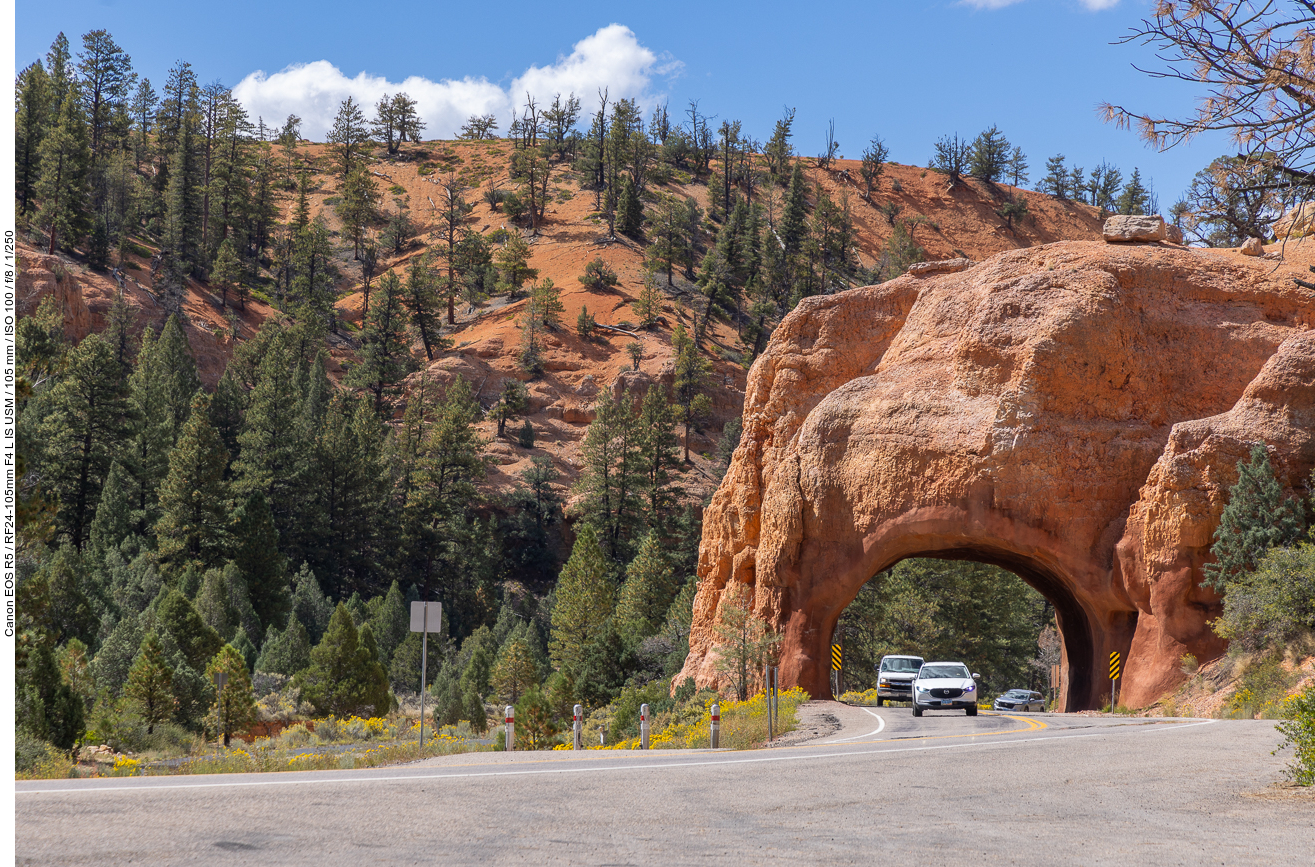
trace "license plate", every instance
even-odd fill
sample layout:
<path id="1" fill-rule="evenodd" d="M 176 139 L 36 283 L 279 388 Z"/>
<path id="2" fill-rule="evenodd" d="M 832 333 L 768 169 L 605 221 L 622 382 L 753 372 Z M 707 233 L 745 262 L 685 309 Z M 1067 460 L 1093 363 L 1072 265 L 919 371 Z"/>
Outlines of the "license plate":
<path id="1" fill-rule="evenodd" d="M 942 700 L 940 705 L 945 706 L 952 705 L 954 701 L 946 699 L 948 700 Z"/>

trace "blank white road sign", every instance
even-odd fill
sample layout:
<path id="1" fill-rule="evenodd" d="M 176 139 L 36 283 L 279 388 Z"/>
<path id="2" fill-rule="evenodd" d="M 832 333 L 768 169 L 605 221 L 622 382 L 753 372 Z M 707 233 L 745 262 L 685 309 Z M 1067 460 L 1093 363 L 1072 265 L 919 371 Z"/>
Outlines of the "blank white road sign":
<path id="1" fill-rule="evenodd" d="M 426 602 L 415 601 L 411 603 L 410 618 L 410 632 L 426 632 L 426 614 L 425 607 L 428 606 L 427 621 L 427 631 L 431 633 L 437 633 L 441 631 L 441 603 L 436 601 Z"/>

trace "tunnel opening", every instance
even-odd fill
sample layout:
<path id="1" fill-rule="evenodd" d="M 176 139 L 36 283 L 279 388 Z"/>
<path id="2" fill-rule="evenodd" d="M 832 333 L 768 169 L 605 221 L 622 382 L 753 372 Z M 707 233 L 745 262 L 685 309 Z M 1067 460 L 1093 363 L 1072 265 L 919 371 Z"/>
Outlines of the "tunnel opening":
<path id="1" fill-rule="evenodd" d="M 1097 684 L 1094 638 L 1088 616 L 1061 576 L 1030 558 L 1009 551 L 976 545 L 911 553 L 886 564 L 855 590 L 853 597 L 838 611 L 829 631 L 843 652 L 847 642 L 856 651 L 840 676 L 829 678 L 833 688 L 876 687 L 875 660 L 865 658 L 879 651 L 925 656 L 950 654 L 976 671 L 985 667 L 983 696 L 992 696 L 1015 687 L 1032 688 L 1051 697 L 1049 665 L 1059 664 L 1062 672 L 1055 704 L 1069 711 L 1098 706 L 1098 687 L 1106 687 L 1103 677 Z M 886 605 L 886 628 L 903 616 L 895 641 L 868 642 L 867 650 L 853 632 L 863 620 L 852 609 L 873 606 L 875 596 L 877 605 Z M 969 598 L 939 600 L 934 617 L 943 615 L 944 623 L 929 623 L 915 610 L 906 609 L 937 593 L 956 592 Z M 971 634 L 946 635 L 922 648 L 911 646 L 938 627 L 946 627 Z M 1052 623 L 1055 661 L 1051 662 L 1037 643 Z M 979 604 L 985 616 L 976 622 L 963 611 Z M 955 571 L 962 573 L 953 592 Z M 953 570 L 950 564 L 963 564 L 963 569 Z M 910 598 L 897 598 L 904 591 Z"/>

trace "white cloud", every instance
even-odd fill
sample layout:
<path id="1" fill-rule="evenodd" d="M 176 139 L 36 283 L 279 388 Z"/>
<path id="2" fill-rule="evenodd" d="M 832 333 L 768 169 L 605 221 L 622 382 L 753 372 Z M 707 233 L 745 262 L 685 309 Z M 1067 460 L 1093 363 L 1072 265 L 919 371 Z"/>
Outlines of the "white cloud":
<path id="1" fill-rule="evenodd" d="M 1088 9 L 1094 11 L 1099 11 L 1111 8 L 1118 4 L 1119 0 L 1080 0 L 1081 4 Z"/>
<path id="2" fill-rule="evenodd" d="M 267 126 L 279 127 L 288 114 L 295 113 L 303 119 L 303 136 L 323 141 L 341 102 L 351 95 L 371 117 L 374 105 L 383 94 L 403 91 L 417 101 L 418 112 L 427 125 L 424 137 L 451 138 L 470 114 L 496 114 L 504 133 L 513 111 L 522 104 L 527 89 L 541 105 L 557 94 L 576 93 L 587 110 L 597 105 L 597 90 L 608 87 L 610 100 L 626 96 L 647 103 L 655 99 L 650 87 L 655 76 L 677 75 L 684 65 L 668 56 L 660 56 L 639 43 L 633 31 L 621 24 L 610 24 L 575 44 L 569 55 L 559 56 L 554 63 L 541 67 L 531 66 L 505 88 L 482 77 L 435 81 L 414 75 L 397 84 L 363 71 L 351 79 L 327 60 L 292 65 L 271 75 L 259 70 L 248 75 L 232 91 L 253 118 L 262 117 Z"/>

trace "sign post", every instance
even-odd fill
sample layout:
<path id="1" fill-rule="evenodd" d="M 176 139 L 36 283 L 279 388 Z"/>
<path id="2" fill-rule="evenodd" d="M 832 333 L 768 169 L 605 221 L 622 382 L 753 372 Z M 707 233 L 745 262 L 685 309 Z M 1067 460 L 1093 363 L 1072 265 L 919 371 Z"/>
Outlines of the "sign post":
<path id="1" fill-rule="evenodd" d="M 1116 706 L 1116 695 L 1117 681 L 1121 674 L 1121 659 L 1119 651 L 1113 651 L 1110 655 L 1110 669 L 1109 669 L 1111 689 L 1111 714 L 1113 714 Z"/>
<path id="2" fill-rule="evenodd" d="M 576 704 L 573 708 L 573 750 L 578 751 L 582 749 L 582 705 Z"/>
<path id="3" fill-rule="evenodd" d="M 719 749 L 720 718 L 720 708 L 719 703 L 715 703 L 711 706 L 710 713 L 710 745 L 712 749 Z"/>
<path id="4" fill-rule="evenodd" d="M 838 697 L 841 691 L 842 683 L 841 679 L 842 673 L 843 654 L 841 645 L 837 644 L 833 644 L 831 649 L 832 651 L 832 668 L 834 673 L 835 691 Z"/>
<path id="5" fill-rule="evenodd" d="M 649 749 L 649 704 L 641 704 L 640 711 L 640 749 L 645 750 Z"/>
<path id="6" fill-rule="evenodd" d="M 213 675 L 213 679 L 218 691 L 218 724 L 219 728 L 225 748 L 229 747 L 230 743 L 229 735 L 224 726 L 223 705 L 223 690 L 227 682 L 228 676 L 226 672 L 218 671 Z"/>
<path id="7" fill-rule="evenodd" d="M 514 751 L 514 707 L 508 704 L 505 708 L 505 751 Z"/>
<path id="8" fill-rule="evenodd" d="M 425 716 L 425 698 L 427 687 L 427 634 L 441 632 L 441 602 L 429 602 L 417 601 L 411 603 L 410 620 L 410 631 L 422 633 L 422 655 L 420 701 L 420 746 L 423 750 L 424 742 Z"/>

